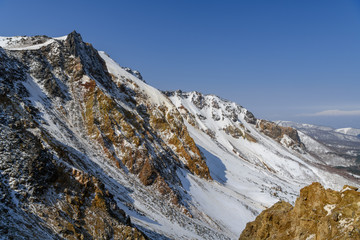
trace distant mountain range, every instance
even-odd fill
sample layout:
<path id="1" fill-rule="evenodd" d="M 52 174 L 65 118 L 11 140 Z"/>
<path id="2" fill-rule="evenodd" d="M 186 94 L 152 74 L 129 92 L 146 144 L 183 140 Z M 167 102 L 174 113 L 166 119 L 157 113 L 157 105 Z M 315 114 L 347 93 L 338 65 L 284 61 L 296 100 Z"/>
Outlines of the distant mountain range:
<path id="1" fill-rule="evenodd" d="M 45 36 L 23 37 L 0 37 L 0 239 L 237 239 L 248 222 L 252 221 L 264 210 L 280 200 L 294 203 L 301 188 L 317 181 L 326 187 L 340 190 L 344 184 L 357 185 L 360 175 L 357 171 L 360 141 L 356 129 L 335 129 L 288 122 L 274 122 L 258 119 L 246 108 L 216 96 L 193 92 L 172 91 L 162 92 L 146 83 L 139 72 L 119 65 L 106 53 L 95 49 L 91 44 L 84 42 L 79 33 L 73 32 L 66 36 L 54 38 Z"/>
<path id="2" fill-rule="evenodd" d="M 348 135 L 360 137 L 360 129 L 350 128 L 339 128 L 341 129 L 337 129 L 334 131 Z"/>
<path id="3" fill-rule="evenodd" d="M 277 121 L 276 123 L 282 126 L 286 126 L 295 128 L 305 134 L 317 140 L 333 150 L 334 151 L 340 154 L 348 155 L 348 157 L 355 157 L 360 155 L 360 139 L 359 135 L 360 133 L 360 129 L 350 128 L 346 128 L 334 129 L 329 127 L 319 126 L 308 124 L 304 124 L 296 123 L 288 121 Z"/>

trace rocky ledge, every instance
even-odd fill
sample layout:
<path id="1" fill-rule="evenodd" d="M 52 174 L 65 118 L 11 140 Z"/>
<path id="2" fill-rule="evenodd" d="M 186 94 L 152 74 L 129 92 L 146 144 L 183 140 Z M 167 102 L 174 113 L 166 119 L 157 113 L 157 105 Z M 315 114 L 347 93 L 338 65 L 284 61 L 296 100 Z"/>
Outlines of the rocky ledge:
<path id="1" fill-rule="evenodd" d="M 357 188 L 346 185 L 340 192 L 329 189 L 325 189 L 320 183 L 314 183 L 300 190 L 300 195 L 297 199 L 294 206 L 287 202 L 282 201 L 263 211 L 254 221 L 247 224 L 239 239 L 241 240 L 274 239 L 278 240 L 285 239 L 305 239 L 309 240 L 322 239 L 360 239 L 360 193 Z"/>

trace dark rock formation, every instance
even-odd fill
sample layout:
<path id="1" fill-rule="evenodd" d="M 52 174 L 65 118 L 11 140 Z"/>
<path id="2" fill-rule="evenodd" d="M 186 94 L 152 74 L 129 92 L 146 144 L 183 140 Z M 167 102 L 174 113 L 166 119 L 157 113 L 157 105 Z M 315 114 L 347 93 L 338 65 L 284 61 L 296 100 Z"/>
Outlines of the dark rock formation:
<path id="1" fill-rule="evenodd" d="M 257 119 L 255 117 L 250 111 L 246 110 L 245 116 L 244 119 L 245 121 L 251 124 L 256 124 Z"/>
<path id="2" fill-rule="evenodd" d="M 145 82 L 145 81 L 142 76 L 140 72 L 136 70 L 134 70 L 128 67 L 123 67 L 124 70 L 136 77 L 144 82 Z"/>
<path id="3" fill-rule="evenodd" d="M 284 127 L 280 126 L 275 123 L 269 121 L 263 120 L 259 120 L 256 124 L 257 128 L 259 128 L 261 132 L 279 142 L 281 142 L 288 147 L 289 147 L 301 149 L 305 148 L 299 137 L 297 130 L 293 128 L 289 127 Z M 285 136 L 289 137 L 288 138 L 284 139 Z"/>
<path id="4" fill-rule="evenodd" d="M 193 95 L 192 101 L 195 105 L 195 106 L 201 110 L 203 107 L 207 105 L 207 104 L 202 94 L 197 92 L 195 92 L 194 97 Z"/>

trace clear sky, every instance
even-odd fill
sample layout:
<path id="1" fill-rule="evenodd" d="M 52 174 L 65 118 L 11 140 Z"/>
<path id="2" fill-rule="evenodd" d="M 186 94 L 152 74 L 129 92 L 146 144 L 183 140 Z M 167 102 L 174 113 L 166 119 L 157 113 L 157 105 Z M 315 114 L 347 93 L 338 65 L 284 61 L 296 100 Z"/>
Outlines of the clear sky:
<path id="1" fill-rule="evenodd" d="M 258 117 L 273 120 L 290 120 L 339 127 L 360 127 L 360 1 L 344 0 L 283 0 L 250 0 L 246 1 L 218 0 L 154 0 L 104 1 L 0 0 L 0 36 L 35 35 L 62 36 L 75 30 L 81 34 L 84 40 L 91 43 L 99 50 L 104 50 L 121 65 L 139 70 L 148 83 L 162 90 L 170 90 L 197 91 L 214 94 L 236 102 L 252 111 Z"/>

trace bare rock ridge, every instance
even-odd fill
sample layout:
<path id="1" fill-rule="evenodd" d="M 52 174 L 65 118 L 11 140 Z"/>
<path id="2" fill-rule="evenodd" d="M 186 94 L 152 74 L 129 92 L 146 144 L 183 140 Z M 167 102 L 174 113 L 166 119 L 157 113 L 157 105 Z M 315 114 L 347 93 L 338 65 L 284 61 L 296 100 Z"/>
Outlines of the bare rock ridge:
<path id="1" fill-rule="evenodd" d="M 320 183 L 314 183 L 300 190 L 300 195 L 293 206 L 287 202 L 282 201 L 265 210 L 257 217 L 255 221 L 248 223 L 245 229 L 240 236 L 240 240 L 280 239 L 360 239 L 360 213 L 359 209 L 360 201 L 360 192 L 358 192 L 356 187 L 344 186 L 342 191 L 336 191 L 329 189 L 325 189 Z"/>

